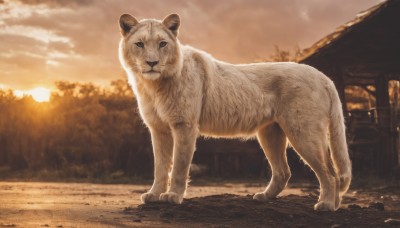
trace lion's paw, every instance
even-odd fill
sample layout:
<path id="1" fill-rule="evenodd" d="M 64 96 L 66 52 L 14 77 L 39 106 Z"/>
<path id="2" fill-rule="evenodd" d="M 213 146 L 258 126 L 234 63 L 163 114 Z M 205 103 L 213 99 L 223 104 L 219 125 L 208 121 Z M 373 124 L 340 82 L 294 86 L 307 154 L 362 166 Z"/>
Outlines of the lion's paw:
<path id="1" fill-rule="evenodd" d="M 260 192 L 262 193 L 258 193 L 254 194 L 253 198 L 254 200 L 263 201 L 267 201 L 273 198 L 275 198 L 275 197 L 265 193 L 266 192 Z"/>
<path id="2" fill-rule="evenodd" d="M 335 203 L 331 202 L 329 202 L 319 201 L 318 203 L 314 205 L 314 210 L 319 211 L 335 211 Z"/>
<path id="3" fill-rule="evenodd" d="M 165 192 L 167 193 L 162 193 L 159 198 L 160 201 L 162 201 L 177 204 L 181 204 L 183 200 L 183 195 L 180 195 L 174 192 Z"/>
<path id="4" fill-rule="evenodd" d="M 157 194 L 150 192 L 148 192 L 141 195 L 141 201 L 144 203 L 154 202 L 159 201 L 159 194 Z"/>

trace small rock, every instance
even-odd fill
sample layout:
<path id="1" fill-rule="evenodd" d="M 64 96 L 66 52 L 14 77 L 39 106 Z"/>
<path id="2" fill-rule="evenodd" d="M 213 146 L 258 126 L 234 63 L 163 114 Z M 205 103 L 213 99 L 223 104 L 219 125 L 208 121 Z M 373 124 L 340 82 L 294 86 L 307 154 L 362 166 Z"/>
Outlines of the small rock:
<path id="1" fill-rule="evenodd" d="M 132 221 L 140 223 L 141 222 L 143 221 L 140 219 L 135 219 Z"/>
<path id="2" fill-rule="evenodd" d="M 387 200 L 392 200 L 392 197 L 388 195 L 383 195 L 385 196 L 380 196 L 380 199 Z"/>
<path id="3" fill-rule="evenodd" d="M 384 204 L 380 202 L 377 202 L 369 204 L 368 208 L 371 208 L 376 209 L 382 211 L 384 210 Z"/>
<path id="4" fill-rule="evenodd" d="M 125 212 L 131 211 L 133 208 L 131 207 L 126 207 L 122 210 Z"/>
<path id="5" fill-rule="evenodd" d="M 340 224 L 335 224 L 330 227 L 332 228 L 337 228 L 343 226 Z"/>
<path id="6" fill-rule="evenodd" d="M 47 224 L 45 224 L 40 226 L 49 227 L 49 225 Z"/>
<path id="7" fill-rule="evenodd" d="M 91 205 L 88 203 L 84 203 L 84 205 Z"/>
<path id="8" fill-rule="evenodd" d="M 388 224 L 395 225 L 400 225 L 400 219 L 396 219 L 389 218 L 388 220 L 387 218 L 384 222 Z"/>

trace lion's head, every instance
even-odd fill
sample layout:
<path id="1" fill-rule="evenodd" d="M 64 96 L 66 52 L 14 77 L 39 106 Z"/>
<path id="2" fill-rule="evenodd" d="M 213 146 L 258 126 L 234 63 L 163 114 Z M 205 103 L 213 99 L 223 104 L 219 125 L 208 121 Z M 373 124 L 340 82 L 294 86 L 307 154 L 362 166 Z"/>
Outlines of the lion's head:
<path id="1" fill-rule="evenodd" d="M 122 36 L 120 47 L 120 55 L 121 61 L 125 68 L 132 70 L 136 77 L 141 77 L 147 80 L 155 80 L 160 78 L 160 77 L 173 75 L 178 69 L 181 56 L 180 52 L 179 43 L 177 39 L 178 30 L 180 23 L 180 17 L 176 14 L 172 14 L 168 16 L 162 21 L 151 19 L 145 19 L 140 21 L 128 14 L 123 14 L 120 18 L 119 23 Z"/>

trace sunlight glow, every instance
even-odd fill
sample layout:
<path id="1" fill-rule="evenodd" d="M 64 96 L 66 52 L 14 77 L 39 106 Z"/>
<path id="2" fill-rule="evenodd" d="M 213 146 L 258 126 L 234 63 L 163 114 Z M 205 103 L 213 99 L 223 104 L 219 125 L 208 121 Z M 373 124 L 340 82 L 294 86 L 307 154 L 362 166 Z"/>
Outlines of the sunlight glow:
<path id="1" fill-rule="evenodd" d="M 27 91 L 27 94 L 32 96 L 33 99 L 38 102 L 48 102 L 50 99 L 51 91 L 48 89 L 41 87 L 40 87 Z"/>
<path id="2" fill-rule="evenodd" d="M 18 98 L 22 98 L 26 96 L 31 96 L 35 101 L 40 103 L 42 102 L 46 102 L 50 101 L 51 93 L 51 91 L 50 90 L 43 87 L 38 87 L 27 91 L 19 90 L 13 90 L 14 95 Z"/>
<path id="3" fill-rule="evenodd" d="M 25 94 L 25 92 L 21 90 L 14 90 L 13 92 L 16 97 L 18 98 L 22 98 Z"/>

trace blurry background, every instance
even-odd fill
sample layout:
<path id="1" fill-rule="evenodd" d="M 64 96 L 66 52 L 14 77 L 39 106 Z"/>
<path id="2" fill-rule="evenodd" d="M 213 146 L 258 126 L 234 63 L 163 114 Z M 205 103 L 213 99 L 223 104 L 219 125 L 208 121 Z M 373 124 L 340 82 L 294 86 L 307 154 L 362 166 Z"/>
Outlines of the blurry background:
<path id="1" fill-rule="evenodd" d="M 138 116 L 135 100 L 118 61 L 117 50 L 120 36 L 117 20 L 122 13 L 129 13 L 138 18 L 162 18 L 171 13 L 178 13 L 181 17 L 180 38 L 181 42 L 209 52 L 216 58 L 233 63 L 248 63 L 256 61 L 278 61 L 295 60 L 307 48 L 342 24 L 354 18 L 357 13 L 382 1 L 376 0 L 333 1 L 327 0 L 292 0 L 280 1 L 266 0 L 199 1 L 111 0 L 0 0 L 0 177 L 79 178 L 112 178 L 123 177 L 146 178 L 152 176 L 152 155 L 149 134 Z M 263 154 L 256 142 L 243 142 L 236 140 L 210 140 L 199 140 L 194 160 L 193 174 L 221 177 L 260 177 L 269 175 L 268 166 Z M 290 151 L 289 158 L 292 168 L 308 176 L 309 170 L 300 164 L 296 155 Z M 356 88 L 348 93 L 364 93 Z"/>

